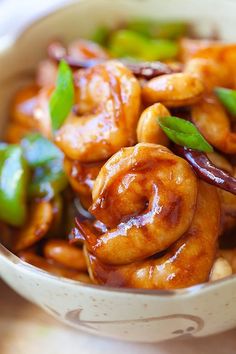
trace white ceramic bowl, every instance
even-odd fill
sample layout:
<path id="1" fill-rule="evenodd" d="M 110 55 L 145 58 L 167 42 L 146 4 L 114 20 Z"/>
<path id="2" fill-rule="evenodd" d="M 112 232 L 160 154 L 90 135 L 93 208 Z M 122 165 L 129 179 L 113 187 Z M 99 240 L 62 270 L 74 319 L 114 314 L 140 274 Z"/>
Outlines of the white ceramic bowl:
<path id="1" fill-rule="evenodd" d="M 95 334 L 133 341 L 148 342 L 156 342 L 180 336 L 192 336 L 200 337 L 230 329 L 236 325 L 236 276 L 230 277 L 212 284 L 205 284 L 182 290 L 168 291 L 121 290 L 84 284 L 51 275 L 23 262 L 0 245 L 0 274 L 7 283 L 20 294 L 40 306 L 59 319 L 75 327 Z M 71 40 L 79 36 L 86 37 L 100 24 L 112 25 L 121 19 L 133 17 L 176 18 L 187 19 L 194 22 L 202 33 L 206 33 L 216 25 L 224 39 L 231 40 L 235 39 L 236 5 L 235 0 L 145 0 L 87 0 L 74 3 L 41 19 L 28 27 L 15 38 L 9 36 L 0 42 L 0 120 L 3 130 L 3 123 L 8 116 L 7 112 L 10 98 L 18 86 L 27 79 L 28 75 L 45 55 L 46 45 L 50 39 L 61 37 L 67 41 Z"/>

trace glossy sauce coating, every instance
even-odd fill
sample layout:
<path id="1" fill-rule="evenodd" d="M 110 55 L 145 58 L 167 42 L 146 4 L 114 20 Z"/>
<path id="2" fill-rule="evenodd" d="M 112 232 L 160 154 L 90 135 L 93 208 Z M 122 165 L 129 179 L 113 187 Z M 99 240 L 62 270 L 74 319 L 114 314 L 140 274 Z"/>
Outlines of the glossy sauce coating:
<path id="1" fill-rule="evenodd" d="M 86 244 L 89 250 L 105 263 L 114 264 L 124 264 L 143 259 L 167 248 L 186 232 L 191 223 L 194 213 L 197 194 L 197 180 L 190 166 L 182 159 L 176 156 L 163 146 L 143 143 L 130 148 L 123 149 L 112 157 L 102 168 L 96 180 L 93 190 L 93 204 L 89 211 L 108 227 L 108 231 L 98 237 L 88 225 L 77 221 L 78 227 L 82 235 L 86 240 Z"/>
<path id="2" fill-rule="evenodd" d="M 216 252 L 218 233 L 219 233 L 220 211 L 220 206 L 218 196 L 215 188 L 208 185 L 203 182 L 200 182 L 197 202 L 197 206 L 192 223 L 188 231 L 168 250 L 164 256 L 157 257 L 156 259 L 151 259 L 123 266 L 111 266 L 102 264 L 94 255 L 88 254 L 88 258 L 90 265 L 90 270 L 95 281 L 99 283 L 116 287 L 144 288 L 149 289 L 173 289 L 187 287 L 207 281 L 209 276 Z"/>
<path id="3" fill-rule="evenodd" d="M 87 208 L 92 204 L 92 191 L 94 184 L 96 178 L 101 168 L 105 162 L 84 163 L 66 158 L 64 161 L 64 167 L 71 186 L 75 190 L 79 197 L 84 207 Z"/>

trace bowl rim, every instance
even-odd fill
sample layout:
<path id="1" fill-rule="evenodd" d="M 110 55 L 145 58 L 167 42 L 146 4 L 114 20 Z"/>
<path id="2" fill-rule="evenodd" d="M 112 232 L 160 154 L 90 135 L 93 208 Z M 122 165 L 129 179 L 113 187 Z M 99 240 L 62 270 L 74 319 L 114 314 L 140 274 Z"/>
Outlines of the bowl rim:
<path id="1" fill-rule="evenodd" d="M 16 266 L 20 265 L 25 270 L 45 277 L 49 279 L 59 281 L 65 284 L 69 284 L 102 292 L 103 291 L 126 294 L 130 294 L 161 297 L 175 297 L 187 295 L 192 295 L 200 291 L 213 289 L 221 285 L 224 285 L 233 281 L 236 283 L 236 273 L 213 282 L 207 282 L 180 289 L 158 289 L 124 288 L 119 288 L 103 285 L 82 283 L 80 281 L 58 276 L 48 272 L 22 260 L 16 255 L 9 250 L 2 244 L 0 242 L 0 257 L 6 258 L 12 265 Z M 68 0 L 68 2 L 56 5 L 56 8 L 47 10 L 37 18 L 28 21 L 27 24 L 23 25 L 19 32 L 13 35 L 11 34 L 1 37 L 0 38 L 0 44 L 2 39 L 5 43 L 2 50 L 0 47 L 0 56 L 9 49 L 13 49 L 28 31 L 53 15 L 58 14 L 69 8 L 84 2 L 93 2 L 96 0 Z M 220 0 L 223 1 L 232 2 L 232 0 Z"/>

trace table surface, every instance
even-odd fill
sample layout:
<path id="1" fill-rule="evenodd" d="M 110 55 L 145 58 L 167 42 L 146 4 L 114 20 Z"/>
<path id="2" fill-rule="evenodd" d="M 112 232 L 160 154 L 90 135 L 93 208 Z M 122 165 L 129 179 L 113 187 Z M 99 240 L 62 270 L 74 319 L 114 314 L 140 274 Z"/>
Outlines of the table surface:
<path id="1" fill-rule="evenodd" d="M 125 352 L 139 354 L 143 353 L 148 354 L 224 354 L 235 354 L 236 340 L 236 330 L 211 337 L 202 339 L 194 339 L 182 341 L 169 342 L 152 345 L 136 344 L 114 341 L 96 337 L 80 332 L 76 331 L 57 322 L 35 306 L 20 297 L 0 281 L 0 354 L 43 354 L 65 354 L 65 352 L 72 354 L 88 354 L 109 353 L 116 354 Z M 0 37 L 16 31 L 28 21 L 46 12 L 51 8 L 67 2 L 66 0 L 0 0 Z"/>

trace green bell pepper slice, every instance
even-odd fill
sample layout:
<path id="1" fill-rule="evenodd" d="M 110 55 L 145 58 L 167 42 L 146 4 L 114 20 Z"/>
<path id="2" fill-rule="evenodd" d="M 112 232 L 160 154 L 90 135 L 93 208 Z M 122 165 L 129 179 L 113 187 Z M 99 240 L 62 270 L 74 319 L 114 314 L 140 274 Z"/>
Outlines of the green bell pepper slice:
<path id="1" fill-rule="evenodd" d="M 104 27 L 98 27 L 93 34 L 91 38 L 91 40 L 99 44 L 99 45 L 106 46 L 109 36 L 110 32 L 108 28 Z"/>
<path id="2" fill-rule="evenodd" d="M 41 166 L 50 161 L 57 159 L 63 159 L 63 154 L 57 146 L 47 139 L 38 133 L 33 133 L 28 135 L 22 139 L 21 144 L 25 158 L 27 161 L 30 167 L 34 167 L 33 168 Z"/>
<path id="3" fill-rule="evenodd" d="M 130 21 L 127 25 L 127 29 L 131 30 L 150 38 L 155 38 L 170 39 L 175 40 L 188 34 L 189 26 L 187 22 L 179 21 L 158 21 L 147 19 L 137 19 Z"/>
<path id="4" fill-rule="evenodd" d="M 49 162 L 43 166 L 39 167 L 34 170 L 34 174 L 31 182 L 29 186 L 29 198 L 38 198 L 48 200 L 50 200 L 63 191 L 68 185 L 68 181 L 65 173 L 63 169 L 63 160 L 54 160 Z"/>
<path id="5" fill-rule="evenodd" d="M 29 174 L 27 162 L 25 161 L 21 147 L 16 145 L 11 145 L 1 144 L 0 147 L 0 220 L 14 226 L 18 227 L 23 225 L 25 221 L 27 212 L 26 195 Z"/>
<path id="6" fill-rule="evenodd" d="M 158 39 L 156 40 L 147 38 L 133 31 L 127 30 L 120 30 L 113 33 L 110 38 L 109 47 L 110 51 L 114 56 L 119 57 L 129 57 L 141 60 L 149 61 L 162 60 L 172 59 L 176 57 L 178 53 L 179 48 L 177 43 L 173 41 L 165 39 Z"/>

